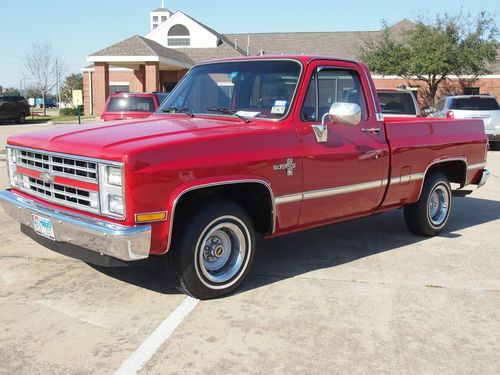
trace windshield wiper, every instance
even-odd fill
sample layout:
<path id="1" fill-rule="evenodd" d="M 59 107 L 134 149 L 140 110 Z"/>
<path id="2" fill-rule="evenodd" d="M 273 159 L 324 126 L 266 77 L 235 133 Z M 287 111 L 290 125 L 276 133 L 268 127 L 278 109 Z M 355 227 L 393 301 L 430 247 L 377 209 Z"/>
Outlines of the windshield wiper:
<path id="1" fill-rule="evenodd" d="M 237 112 L 238 111 L 223 107 L 211 107 L 207 108 L 208 111 L 224 113 L 225 114 L 230 114 L 241 119 L 242 120 L 246 123 L 250 123 L 251 121 L 247 118 L 237 113 Z"/>
<path id="2" fill-rule="evenodd" d="M 170 107 L 162 109 L 162 112 L 167 113 L 183 113 L 191 117 L 194 117 L 194 115 L 189 108 L 185 107 Z"/>

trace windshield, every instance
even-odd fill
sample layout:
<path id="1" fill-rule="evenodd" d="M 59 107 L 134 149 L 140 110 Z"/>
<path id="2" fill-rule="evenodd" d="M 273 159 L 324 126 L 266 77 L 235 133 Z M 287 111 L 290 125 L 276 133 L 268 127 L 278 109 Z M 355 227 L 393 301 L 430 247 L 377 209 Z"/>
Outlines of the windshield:
<path id="1" fill-rule="evenodd" d="M 407 92 L 378 92 L 378 96 L 383 114 L 394 114 L 417 115 L 412 93 Z"/>
<path id="2" fill-rule="evenodd" d="M 495 98 L 475 97 L 468 98 L 455 98 L 450 105 L 450 109 L 465 110 L 485 111 L 492 110 L 499 110 L 500 108 L 498 103 Z"/>
<path id="3" fill-rule="evenodd" d="M 177 86 L 159 108 L 158 113 L 176 112 L 171 109 L 180 109 L 195 114 L 214 114 L 237 115 L 249 118 L 257 118 L 278 119 L 287 115 L 298 83 L 301 68 L 298 62 L 290 61 L 254 61 L 216 63 L 201 65 L 193 68 L 189 73 Z"/>
<path id="4" fill-rule="evenodd" d="M 155 105 L 154 101 L 152 97 L 130 96 L 125 96 L 121 97 L 111 97 L 108 104 L 106 112 L 155 112 Z"/>

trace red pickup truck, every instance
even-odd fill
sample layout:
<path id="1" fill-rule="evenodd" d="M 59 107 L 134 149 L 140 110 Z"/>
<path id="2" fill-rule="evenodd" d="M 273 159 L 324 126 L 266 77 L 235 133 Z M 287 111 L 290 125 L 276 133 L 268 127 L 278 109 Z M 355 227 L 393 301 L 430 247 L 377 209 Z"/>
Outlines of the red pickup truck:
<path id="1" fill-rule="evenodd" d="M 440 233 L 448 222 L 452 206 L 452 196 L 468 194 L 462 188 L 470 184 L 482 186 L 490 175 L 486 168 L 487 141 L 482 120 L 457 120 L 392 118 L 384 120 L 370 73 L 364 64 L 349 60 L 310 56 L 264 56 L 211 62 L 193 67 L 151 118 L 119 125 L 91 125 L 42 131 L 9 138 L 7 150 L 11 188 L 0 193 L 0 202 L 7 213 L 20 222 L 23 232 L 42 241 L 47 246 L 93 263 L 112 264 L 119 260 L 128 262 L 166 254 L 167 270 L 182 291 L 201 299 L 213 298 L 229 293 L 239 286 L 248 273 L 255 255 L 255 234 L 271 237 L 403 207 L 405 220 L 410 230 L 418 235 L 431 236 Z"/>

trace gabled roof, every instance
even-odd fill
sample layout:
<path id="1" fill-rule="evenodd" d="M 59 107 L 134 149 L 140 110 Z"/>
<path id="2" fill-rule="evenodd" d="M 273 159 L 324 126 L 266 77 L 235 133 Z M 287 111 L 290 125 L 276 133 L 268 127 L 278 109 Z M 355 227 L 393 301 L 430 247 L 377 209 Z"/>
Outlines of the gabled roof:
<path id="1" fill-rule="evenodd" d="M 185 54 L 177 50 L 165 47 L 155 41 L 136 35 L 135 35 L 127 39 L 90 55 L 90 57 L 95 56 L 156 56 L 169 58 L 187 64 L 193 65 L 193 60 L 191 59 Z"/>
<path id="2" fill-rule="evenodd" d="M 380 31 L 354 31 L 350 32 L 305 32 L 261 33 L 239 34 L 225 34 L 226 38 L 233 41 L 237 38 L 246 55 L 247 38 L 250 34 L 250 55 L 256 55 L 262 50 L 267 54 L 292 54 L 325 55 L 334 56 L 342 58 L 346 58 L 357 59 L 361 47 L 365 40 L 380 35 Z M 395 33 L 400 33 L 409 28 L 414 27 L 415 23 L 405 19 L 390 27 Z"/>
<path id="3" fill-rule="evenodd" d="M 177 11 L 182 14 L 205 29 L 219 38 L 222 43 L 226 43 L 234 49 L 236 48 L 234 41 L 228 38 L 224 35 L 219 33 L 213 29 L 186 14 L 181 11 Z M 245 54 L 246 52 L 238 46 L 238 50 L 241 54 Z"/>
<path id="4" fill-rule="evenodd" d="M 172 13 L 171 11 L 166 8 L 159 7 L 161 8 L 158 8 L 152 11 L 153 12 L 165 12 Z"/>

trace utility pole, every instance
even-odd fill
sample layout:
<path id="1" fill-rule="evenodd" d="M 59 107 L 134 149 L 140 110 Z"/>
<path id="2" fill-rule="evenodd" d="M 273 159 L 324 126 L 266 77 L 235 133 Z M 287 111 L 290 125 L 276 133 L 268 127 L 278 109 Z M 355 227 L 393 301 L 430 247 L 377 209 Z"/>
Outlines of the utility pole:
<path id="1" fill-rule="evenodd" d="M 57 107 L 59 110 L 61 101 L 60 90 L 60 75 L 61 71 L 60 70 L 59 62 L 56 58 L 56 81 L 57 99 Z"/>

